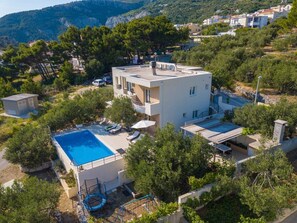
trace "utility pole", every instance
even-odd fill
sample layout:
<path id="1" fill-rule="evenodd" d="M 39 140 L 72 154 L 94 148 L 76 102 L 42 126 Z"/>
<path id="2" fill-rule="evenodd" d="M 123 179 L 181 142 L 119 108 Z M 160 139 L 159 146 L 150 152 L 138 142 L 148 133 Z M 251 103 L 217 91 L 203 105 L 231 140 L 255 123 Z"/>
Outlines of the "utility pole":
<path id="1" fill-rule="evenodd" d="M 258 76 L 257 84 L 255 96 L 254 103 L 255 105 L 257 102 L 258 93 L 260 78 L 261 80 L 262 76 Z"/>

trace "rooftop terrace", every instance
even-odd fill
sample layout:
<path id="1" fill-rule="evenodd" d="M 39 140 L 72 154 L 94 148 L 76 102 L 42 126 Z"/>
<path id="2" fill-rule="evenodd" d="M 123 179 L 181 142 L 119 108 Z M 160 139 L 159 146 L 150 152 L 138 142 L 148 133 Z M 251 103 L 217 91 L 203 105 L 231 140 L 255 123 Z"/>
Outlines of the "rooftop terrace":
<path id="1" fill-rule="evenodd" d="M 187 76 L 194 76 L 210 74 L 209 72 L 203 71 L 201 67 L 195 67 L 178 65 L 171 63 L 161 63 L 157 62 L 156 74 L 154 76 L 153 74 L 153 70 L 149 65 L 133 66 L 118 67 L 114 68 L 114 69 L 123 71 L 122 76 L 138 78 L 151 81 L 165 80 L 169 79 L 186 77 Z"/>

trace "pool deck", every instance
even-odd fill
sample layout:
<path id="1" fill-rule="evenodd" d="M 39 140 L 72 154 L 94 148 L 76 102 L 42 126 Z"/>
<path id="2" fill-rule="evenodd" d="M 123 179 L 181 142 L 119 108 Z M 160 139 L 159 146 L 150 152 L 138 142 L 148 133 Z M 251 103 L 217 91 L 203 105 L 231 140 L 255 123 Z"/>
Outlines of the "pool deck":
<path id="1" fill-rule="evenodd" d="M 114 153 L 116 154 L 120 154 L 115 150 L 122 148 L 123 150 L 127 150 L 129 146 L 129 142 L 126 138 L 128 135 L 128 133 L 123 131 L 119 133 L 115 134 L 111 134 L 105 131 L 103 126 L 97 125 L 91 125 L 93 126 L 89 126 L 80 128 L 81 129 L 86 129 L 90 131 L 102 142 Z"/>

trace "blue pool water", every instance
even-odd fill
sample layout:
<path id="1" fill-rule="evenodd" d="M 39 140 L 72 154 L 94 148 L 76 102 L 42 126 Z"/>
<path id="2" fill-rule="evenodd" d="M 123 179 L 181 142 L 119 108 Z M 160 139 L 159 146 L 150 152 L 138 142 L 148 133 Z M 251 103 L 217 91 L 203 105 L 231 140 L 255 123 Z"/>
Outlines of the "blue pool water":
<path id="1" fill-rule="evenodd" d="M 76 165 L 81 165 L 87 163 L 104 158 L 115 154 L 109 149 L 100 141 L 88 130 L 84 130 L 67 134 L 54 137 L 73 163 Z"/>

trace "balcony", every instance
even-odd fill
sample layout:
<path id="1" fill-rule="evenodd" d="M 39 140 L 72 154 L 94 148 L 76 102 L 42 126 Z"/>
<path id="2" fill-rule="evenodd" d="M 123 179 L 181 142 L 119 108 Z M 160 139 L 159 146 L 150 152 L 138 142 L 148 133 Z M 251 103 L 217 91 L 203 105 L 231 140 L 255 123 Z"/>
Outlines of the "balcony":
<path id="1" fill-rule="evenodd" d="M 157 103 L 145 103 L 145 114 L 152 116 L 155 115 L 160 114 L 161 110 L 161 107 L 159 102 L 155 102 Z"/>
<path id="2" fill-rule="evenodd" d="M 161 107 L 159 102 L 149 103 L 142 104 L 137 98 L 138 97 L 134 94 L 129 96 L 131 99 L 135 110 L 140 113 L 146 114 L 150 116 L 160 114 L 161 109 L 160 109 Z"/>

